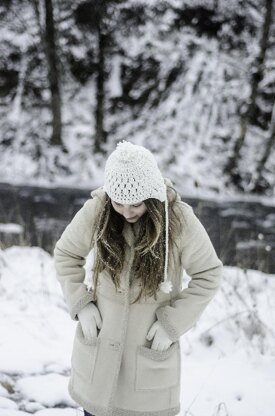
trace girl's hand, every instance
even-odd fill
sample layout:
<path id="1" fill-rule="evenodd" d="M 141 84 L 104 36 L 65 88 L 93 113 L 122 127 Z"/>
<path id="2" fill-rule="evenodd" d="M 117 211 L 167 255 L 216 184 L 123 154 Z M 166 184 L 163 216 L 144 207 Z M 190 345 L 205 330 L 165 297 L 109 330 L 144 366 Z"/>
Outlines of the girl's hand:
<path id="1" fill-rule="evenodd" d="M 153 342 L 151 348 L 159 351 L 163 351 L 169 348 L 169 347 L 173 342 L 168 336 L 167 334 L 158 321 L 156 321 L 152 326 L 149 331 L 146 337 L 150 342 L 154 336 Z"/>
<path id="2" fill-rule="evenodd" d="M 102 326 L 102 321 L 99 310 L 98 309 L 96 305 L 92 302 L 91 302 L 86 305 L 86 306 L 82 308 L 78 314 L 78 316 L 84 336 L 87 340 L 91 340 L 92 337 L 97 337 L 97 326 L 100 330 Z"/>

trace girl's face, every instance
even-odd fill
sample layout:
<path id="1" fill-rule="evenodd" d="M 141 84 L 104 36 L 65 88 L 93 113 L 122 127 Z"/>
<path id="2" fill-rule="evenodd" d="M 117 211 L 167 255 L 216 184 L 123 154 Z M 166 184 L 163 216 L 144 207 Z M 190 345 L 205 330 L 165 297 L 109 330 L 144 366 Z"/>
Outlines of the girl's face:
<path id="1" fill-rule="evenodd" d="M 128 204 L 123 204 L 117 203 L 111 199 L 112 207 L 113 205 L 114 210 L 124 217 L 129 223 L 134 223 L 147 211 L 147 207 L 143 201 L 135 204 L 130 205 Z"/>

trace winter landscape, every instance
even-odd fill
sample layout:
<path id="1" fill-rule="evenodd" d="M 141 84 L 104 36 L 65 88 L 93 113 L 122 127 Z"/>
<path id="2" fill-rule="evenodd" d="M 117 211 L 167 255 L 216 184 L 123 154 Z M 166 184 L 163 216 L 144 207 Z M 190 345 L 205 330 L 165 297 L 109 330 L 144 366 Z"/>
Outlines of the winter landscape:
<path id="1" fill-rule="evenodd" d="M 274 260 L 275 208 L 275 49 L 274 0 L 166 0 L 118 0 L 114 1 L 78 0 L 4 0 L 0 6 L 0 305 L 0 416 L 82 416 L 84 410 L 70 398 L 67 388 L 73 339 L 76 323 L 71 320 L 56 276 L 52 251 L 39 244 L 32 245 L 25 237 L 30 232 L 17 209 L 17 195 L 24 184 L 33 188 L 34 201 L 39 199 L 34 187 L 94 189 L 102 184 L 104 162 L 118 141 L 125 139 L 147 147 L 154 153 L 164 176 L 170 178 L 181 196 L 214 203 L 242 201 L 270 207 L 270 214 L 260 222 L 266 231 L 264 236 L 251 229 L 269 258 Z M 268 266 L 259 259 L 254 268 L 245 266 L 237 257 L 224 266 L 221 288 L 196 325 L 181 338 L 182 375 L 181 384 L 181 416 L 273 416 L 275 412 L 275 272 L 271 260 Z M 10 204 L 2 192 L 7 184 L 12 187 L 15 204 Z M 255 248 L 255 241 L 248 239 L 241 242 L 247 250 Z M 67 215 L 63 220 L 63 229 L 73 215 L 68 206 Z M 238 219 L 238 233 L 247 228 L 247 223 Z M 49 216 L 43 219 L 45 228 L 54 227 Z M 188 285 L 188 279 L 183 274 L 183 284 Z"/>
<path id="2" fill-rule="evenodd" d="M 275 369 L 274 346 L 275 302 L 275 276 L 252 270 L 244 271 L 236 267 L 225 267 L 221 289 L 197 325 L 181 339 L 182 367 L 182 415 L 191 416 L 224 416 L 228 415 L 245 416 L 272 416 L 275 408 Z M 76 323 L 69 318 L 55 274 L 52 257 L 39 247 L 11 247 L 1 252 L 1 318 L 0 316 L 2 334 L 0 346 L 1 367 L 0 416 L 21 416 L 29 414 L 51 416 L 82 415 L 83 411 L 68 395 L 67 389 L 72 343 Z"/>

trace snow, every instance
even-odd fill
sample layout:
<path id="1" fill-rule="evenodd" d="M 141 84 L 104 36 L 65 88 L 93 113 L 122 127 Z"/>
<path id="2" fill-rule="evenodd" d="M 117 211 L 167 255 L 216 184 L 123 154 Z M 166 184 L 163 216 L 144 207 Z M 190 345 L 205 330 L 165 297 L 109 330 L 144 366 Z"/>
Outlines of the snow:
<path id="1" fill-rule="evenodd" d="M 59 372 L 68 361 L 69 350 L 64 352 L 62 348 L 62 339 L 68 346 L 72 342 L 71 321 L 66 324 L 63 329 L 62 323 L 66 313 L 59 285 L 54 276 L 53 261 L 49 254 L 37 247 L 30 250 L 28 247 L 13 247 L 2 253 L 2 270 L 3 274 L 0 283 L 2 296 L 1 301 L 2 312 L 0 320 L 3 331 L 9 335 L 0 341 L 1 355 L 1 371 L 17 374 L 27 374 L 39 372 L 50 371 L 52 366 L 59 367 Z M 20 354 L 18 354 L 18 340 L 20 340 Z M 30 302 L 30 295 L 33 301 Z M 49 321 L 54 323 L 49 325 Z M 59 332 L 62 327 L 62 333 Z"/>
<path id="2" fill-rule="evenodd" d="M 21 225 L 13 223 L 0 223 L 0 232 L 5 233 L 18 234 L 22 234 L 24 229 L 23 228 Z"/>
<path id="3" fill-rule="evenodd" d="M 0 416 L 25 416 L 29 415 L 29 413 L 21 411 L 13 410 L 2 409 L 2 411 L 0 408 Z"/>
<path id="4" fill-rule="evenodd" d="M 258 37 L 265 8 L 256 2 L 249 4 L 235 0 L 230 2 L 209 0 L 171 0 L 162 4 L 156 0 L 129 0 L 121 5 L 135 12 L 135 6 L 144 5 L 144 24 L 132 25 L 113 23 L 116 27 L 113 33 L 115 47 L 112 53 L 106 53 L 106 72 L 104 126 L 108 136 L 102 155 L 94 154 L 93 148 L 96 131 L 96 73 L 90 58 L 96 56 L 96 38 L 88 31 L 81 31 L 74 23 L 72 11 L 79 4 L 69 7 L 57 5 L 55 11 L 59 17 L 59 41 L 62 51 L 62 110 L 63 140 L 68 153 L 64 154 L 60 149 L 53 149 L 49 142 L 51 131 L 50 96 L 47 84 L 47 72 L 44 58 L 39 58 L 37 64 L 32 54 L 39 40 L 39 30 L 33 10 L 28 4 L 15 6 L 5 17 L 0 33 L 2 44 L 2 60 L 18 74 L 19 79 L 17 84 L 6 97 L 1 98 L 0 140 L 9 143 L 0 146 L 0 179 L 9 183 L 48 186 L 73 186 L 83 188 L 101 186 L 106 158 L 119 140 L 127 139 L 137 144 L 144 145 L 154 152 L 164 177 L 170 177 L 182 195 L 200 198 L 242 198 L 244 192 L 238 192 L 232 183 L 228 183 L 223 171 L 235 141 L 239 134 L 240 118 L 240 109 L 249 97 L 251 68 L 259 50 Z M 245 192 L 249 194 L 255 179 L 257 164 L 263 155 L 268 131 L 268 121 L 264 128 L 251 126 L 248 130 L 239 167 L 244 181 Z M 184 8 L 194 10 L 201 7 L 215 11 L 213 21 L 223 22 L 216 36 L 199 35 L 195 23 L 175 25 L 175 20 L 184 13 Z M 273 51 L 269 46 L 265 66 L 265 74 L 260 86 L 262 94 L 261 107 L 268 110 L 272 103 L 272 99 L 265 99 L 265 94 L 270 95 L 274 84 Z M 274 149 L 272 149 L 264 171 L 264 177 L 270 185 L 266 201 L 275 203 L 274 161 Z M 71 72 L 69 63 L 72 57 L 91 70 L 80 83 Z M 237 36 L 234 31 L 236 16 L 246 16 L 245 25 Z M 14 64 L 10 56 L 16 52 L 20 57 Z M 42 98 L 32 97 L 33 91 L 37 90 Z M 43 22 L 43 8 L 40 7 L 40 17 Z M 21 26 L 18 21 L 17 15 L 22 15 Z M 137 98 L 148 97 L 139 103 Z M 263 198 L 257 195 L 250 198 Z"/>
<path id="5" fill-rule="evenodd" d="M 183 369 L 185 372 L 185 381 L 182 388 L 188 392 L 185 399 L 187 409 L 196 415 L 202 415 L 225 414 L 247 416 L 272 415 L 272 408 L 274 408 L 274 391 L 275 385 L 274 378 L 271 377 L 270 369 L 267 371 L 267 362 L 275 371 L 275 362 L 274 357 L 269 356 L 269 360 L 257 356 L 257 361 L 253 360 L 248 360 L 243 352 L 224 358 L 219 358 L 215 360 L 191 360 Z M 186 385 L 191 383 L 194 389 L 190 395 L 190 388 Z M 224 408 L 224 413 L 218 410 Z"/>
<path id="6" fill-rule="evenodd" d="M 123 95 L 123 92 L 121 82 L 121 57 L 117 54 L 113 57 L 112 64 L 112 69 L 110 77 L 108 84 L 110 91 L 110 97 L 113 98 L 119 97 Z"/>
<path id="7" fill-rule="evenodd" d="M 67 377 L 59 374 L 49 373 L 49 374 L 38 376 L 36 375 L 32 376 L 22 377 L 17 383 L 15 388 L 29 401 L 34 401 L 48 407 L 53 407 L 60 403 L 64 403 L 67 405 L 71 405 L 73 402 L 69 395 L 67 391 Z M 50 386 L 54 386 L 54 389 L 48 387 Z"/>
<path id="8" fill-rule="evenodd" d="M 270 132 L 267 126 L 249 126 L 239 164 L 240 172 L 245 178 L 245 193 L 237 190 L 226 179 L 223 171 L 239 132 L 240 110 L 250 95 L 249 79 L 259 47 L 258 40 L 264 15 L 261 2 L 198 0 L 171 0 L 162 4 L 157 0 L 127 0 L 128 8 L 144 5 L 145 21 L 140 26 L 115 23 L 114 39 L 114 53 L 106 55 L 105 128 L 108 135 L 103 154 L 94 154 L 93 147 L 96 128 L 96 73 L 91 64 L 90 75 L 80 81 L 70 72 L 69 63 L 71 59 L 87 65 L 96 54 L 96 40 L 92 33 L 80 30 L 75 24 L 72 12 L 79 2 L 69 7 L 56 3 L 55 17 L 59 24 L 59 45 L 62 50 L 62 108 L 63 138 L 68 154 L 48 144 L 51 132 L 50 95 L 48 87 L 45 57 L 41 55 L 39 26 L 32 7 L 26 2 L 14 2 L 9 12 L 3 14 L 3 24 L 0 29 L 2 69 L 17 73 L 18 79 L 5 96 L 5 78 L 0 107 L 0 174 L 1 182 L 18 185 L 78 187 L 92 190 L 102 185 L 106 158 L 115 148 L 117 142 L 124 139 L 149 148 L 154 154 L 164 177 L 169 177 L 182 197 L 212 200 L 217 203 L 252 202 L 275 207 L 275 160 L 273 147 L 265 167 L 264 177 L 270 184 L 269 195 L 248 195 L 255 179 L 257 165 L 263 154 Z M 225 267 L 221 289 L 193 329 L 181 338 L 182 362 L 182 416 L 273 416 L 275 407 L 275 357 L 274 353 L 275 325 L 275 275 L 233 267 Z M 0 251 L 1 336 L 0 341 L 0 416 L 17 416 L 33 414 L 41 416 L 81 416 L 83 411 L 70 397 L 67 390 L 73 339 L 76 323 L 70 319 L 55 272 L 53 258 L 41 248 L 14 246 Z M 215 18 L 223 22 L 216 36 L 198 35 L 198 19 L 194 18 L 190 24 L 175 25 L 175 21 L 184 9 L 201 8 L 215 10 Z M 271 111 L 272 102 L 265 99 L 265 94 L 271 94 L 275 76 L 272 46 L 267 49 L 264 77 L 259 86 L 263 95 L 256 100 L 263 113 Z M 270 251 L 271 247 L 260 232 L 257 241 L 247 240 L 236 245 L 244 254 L 257 250 Z M 232 227 L 245 230 L 249 213 L 239 208 L 229 208 L 220 211 L 224 217 L 238 214 L 239 219 L 232 223 Z M 0 233 L 22 235 L 24 230 L 21 224 L 0 223 Z M 89 253 L 86 265 L 86 285 L 93 288 L 89 268 L 93 261 L 93 253 Z M 233 35 L 236 17 L 246 16 L 245 24 L 240 33 Z M 35 227 L 41 231 L 49 226 L 49 220 L 35 219 Z M 268 230 L 273 224 L 274 214 L 270 214 L 260 223 Z M 43 4 L 39 2 L 39 22 L 42 28 L 45 20 Z M 183 287 L 187 286 L 189 278 L 183 274 Z"/>
<path id="9" fill-rule="evenodd" d="M 58 409 L 42 410 L 35 413 L 36 415 L 41 416 L 81 416 L 83 415 L 83 411 L 79 410 L 74 410 L 70 408 L 66 408 L 62 409 Z"/>
<path id="10" fill-rule="evenodd" d="M 225 266 L 221 288 L 207 308 L 196 325 L 181 338 L 182 374 L 181 403 L 183 416 L 272 416 L 275 405 L 275 358 L 274 354 L 275 318 L 275 275 L 267 274 L 249 269 L 245 271 L 236 267 Z M 53 258 L 41 248 L 14 246 L 1 251 L 0 276 L 1 309 L 0 322 L 1 329 L 0 352 L 0 416 L 18 416 L 32 414 L 39 416 L 82 416 L 82 408 L 70 398 L 67 388 L 70 370 L 70 357 L 76 322 L 72 321 L 69 317 L 59 284 L 55 276 Z M 188 277 L 183 275 L 186 287 Z M 91 262 L 92 255 L 86 262 Z"/>
<path id="11" fill-rule="evenodd" d="M 5 398 L 9 393 L 8 393 L 7 389 L 2 386 L 2 384 L 0 384 L 0 393 L 1 399 Z"/>
<path id="12" fill-rule="evenodd" d="M 17 404 L 13 401 L 9 399 L 4 397 L 0 397 L 0 409 L 17 409 Z"/>

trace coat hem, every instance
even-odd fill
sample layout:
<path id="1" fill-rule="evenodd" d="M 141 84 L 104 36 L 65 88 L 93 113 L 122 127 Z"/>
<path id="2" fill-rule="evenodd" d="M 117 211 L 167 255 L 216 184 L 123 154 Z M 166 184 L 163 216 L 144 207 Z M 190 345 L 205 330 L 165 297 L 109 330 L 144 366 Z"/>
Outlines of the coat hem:
<path id="1" fill-rule="evenodd" d="M 106 408 L 89 403 L 84 399 L 81 398 L 78 394 L 74 392 L 71 382 L 70 378 L 68 386 L 68 391 L 72 399 L 84 409 L 90 413 L 94 414 L 96 416 L 175 416 L 179 414 L 181 409 L 180 408 L 180 404 L 172 408 L 162 410 L 148 411 L 138 411 L 119 408 L 115 407 L 111 408 Z"/>

